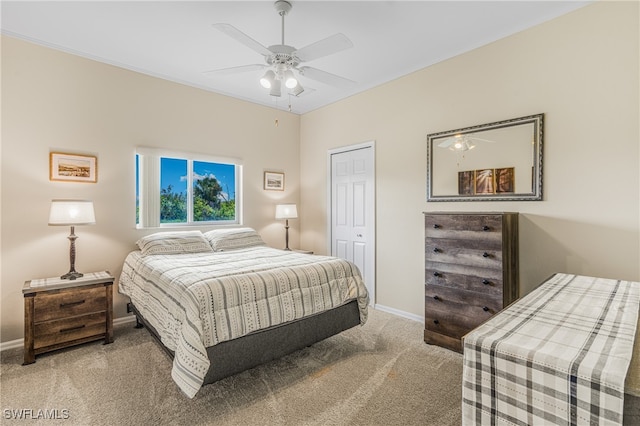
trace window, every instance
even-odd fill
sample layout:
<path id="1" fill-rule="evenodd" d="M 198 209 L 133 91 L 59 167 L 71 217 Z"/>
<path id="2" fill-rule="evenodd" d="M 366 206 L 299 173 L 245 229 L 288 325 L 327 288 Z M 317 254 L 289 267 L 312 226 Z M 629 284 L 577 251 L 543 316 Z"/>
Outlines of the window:
<path id="1" fill-rule="evenodd" d="M 136 154 L 136 222 L 138 227 L 148 227 L 203 224 L 241 223 L 241 166 L 238 160 L 156 150 L 138 147 Z"/>

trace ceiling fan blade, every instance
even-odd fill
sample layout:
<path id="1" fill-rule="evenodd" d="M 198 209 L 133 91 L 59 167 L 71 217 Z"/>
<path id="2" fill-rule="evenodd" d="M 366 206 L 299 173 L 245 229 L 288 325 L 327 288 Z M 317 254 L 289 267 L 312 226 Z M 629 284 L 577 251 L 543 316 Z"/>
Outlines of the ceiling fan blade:
<path id="1" fill-rule="evenodd" d="M 232 74 L 252 71 L 259 70 L 263 69 L 267 67 L 266 65 L 258 64 L 252 64 L 250 65 L 238 66 L 220 69 L 206 71 L 202 73 L 209 76 L 220 75 L 227 75 Z"/>
<path id="2" fill-rule="evenodd" d="M 474 136 L 468 136 L 467 139 L 471 139 L 472 140 L 484 142 L 494 143 L 496 142 L 491 140 L 479 138 Z"/>
<path id="3" fill-rule="evenodd" d="M 321 40 L 304 47 L 294 52 L 294 55 L 302 62 L 306 62 L 335 53 L 353 47 L 353 43 L 342 33 L 339 33 Z"/>
<path id="4" fill-rule="evenodd" d="M 436 146 L 443 148 L 447 148 L 453 144 L 455 140 L 455 137 L 451 137 L 447 138 Z"/>
<path id="5" fill-rule="evenodd" d="M 322 83 L 342 88 L 347 88 L 357 83 L 356 82 L 340 76 L 333 74 L 311 67 L 304 66 L 297 69 L 300 74 L 304 76 Z"/>
<path id="6" fill-rule="evenodd" d="M 264 46 L 255 40 L 233 26 L 229 24 L 223 23 L 218 23 L 216 24 L 212 24 L 214 28 L 222 32 L 238 41 L 251 49 L 264 56 L 269 56 L 273 53 Z"/>

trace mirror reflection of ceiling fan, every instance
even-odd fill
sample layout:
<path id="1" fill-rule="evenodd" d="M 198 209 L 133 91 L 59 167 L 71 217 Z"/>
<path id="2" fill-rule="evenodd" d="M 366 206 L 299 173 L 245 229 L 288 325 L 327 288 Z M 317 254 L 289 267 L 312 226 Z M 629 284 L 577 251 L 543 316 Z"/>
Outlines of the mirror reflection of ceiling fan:
<path id="1" fill-rule="evenodd" d="M 467 151 L 472 149 L 476 147 L 473 141 L 487 142 L 492 143 L 496 143 L 493 141 L 476 137 L 471 134 L 457 134 L 443 140 L 436 146 L 443 148 L 447 148 L 453 151 Z"/>
<path id="2" fill-rule="evenodd" d="M 348 87 L 356 82 L 309 66 L 301 66 L 299 65 L 353 47 L 352 42 L 343 34 L 339 33 L 318 41 L 300 49 L 285 44 L 284 36 L 285 22 L 284 18 L 292 7 L 291 1 L 279 0 L 274 3 L 275 9 L 281 17 L 282 23 L 282 33 L 281 44 L 266 47 L 231 25 L 226 23 L 213 24 L 213 27 L 238 41 L 263 56 L 265 64 L 253 64 L 215 70 L 204 72 L 209 75 L 224 75 L 266 69 L 265 73 L 260 80 L 261 85 L 270 91 L 270 95 L 277 97 L 282 96 L 282 83 L 290 93 L 298 97 L 304 90 L 296 76 L 297 74 L 328 85 L 340 87 Z"/>

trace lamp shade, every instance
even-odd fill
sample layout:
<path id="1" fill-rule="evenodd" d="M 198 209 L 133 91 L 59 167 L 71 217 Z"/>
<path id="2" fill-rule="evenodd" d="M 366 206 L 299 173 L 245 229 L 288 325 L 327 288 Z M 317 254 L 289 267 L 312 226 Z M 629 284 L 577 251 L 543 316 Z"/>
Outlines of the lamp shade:
<path id="1" fill-rule="evenodd" d="M 95 224 L 95 217 L 93 203 L 92 201 L 84 200 L 52 200 L 51 205 L 48 225 L 57 226 L 84 225 L 90 225 Z"/>
<path id="2" fill-rule="evenodd" d="M 296 204 L 280 204 L 276 206 L 276 212 L 275 219 L 294 219 L 298 218 L 297 209 Z"/>

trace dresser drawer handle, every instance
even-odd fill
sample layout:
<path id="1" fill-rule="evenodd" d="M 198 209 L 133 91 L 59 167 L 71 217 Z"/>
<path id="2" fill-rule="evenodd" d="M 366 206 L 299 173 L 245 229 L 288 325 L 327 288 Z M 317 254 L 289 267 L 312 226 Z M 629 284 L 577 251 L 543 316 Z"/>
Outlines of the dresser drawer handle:
<path id="1" fill-rule="evenodd" d="M 432 274 L 436 277 L 440 277 L 443 275 L 439 272 L 435 272 Z"/>
<path id="2" fill-rule="evenodd" d="M 433 227 L 435 229 L 439 229 L 440 227 L 440 225 L 436 224 L 434 224 Z"/>
<path id="3" fill-rule="evenodd" d="M 433 250 L 434 253 L 438 253 L 442 251 L 438 248 L 436 246 Z"/>
<path id="4" fill-rule="evenodd" d="M 85 303 L 85 300 L 82 300 L 78 301 L 65 303 L 61 303 L 60 305 L 60 308 L 65 308 L 83 304 Z"/>
<path id="5" fill-rule="evenodd" d="M 485 306 L 486 307 L 481 308 L 484 309 L 482 310 L 486 312 L 489 311 L 489 308 Z"/>
<path id="6" fill-rule="evenodd" d="M 67 328 L 66 329 L 62 329 L 58 332 L 62 333 L 69 332 L 84 328 L 85 326 L 84 324 L 79 326 Z"/>
<path id="7" fill-rule="evenodd" d="M 490 254 L 486 252 L 484 252 L 482 256 L 485 258 L 489 258 L 490 256 Z"/>
<path id="8" fill-rule="evenodd" d="M 433 299 L 437 300 L 441 300 L 439 296 L 438 295 L 434 295 L 433 298 Z"/>
<path id="9" fill-rule="evenodd" d="M 437 325 L 439 324 L 439 320 L 435 319 L 437 320 L 433 320 L 433 323 Z"/>
<path id="10" fill-rule="evenodd" d="M 482 282 L 482 284 L 487 285 L 491 284 L 491 282 L 489 280 L 485 279 L 483 279 Z"/>
<path id="11" fill-rule="evenodd" d="M 491 228 L 490 227 L 485 225 L 485 226 L 482 227 L 482 230 L 485 231 L 489 231 Z"/>

